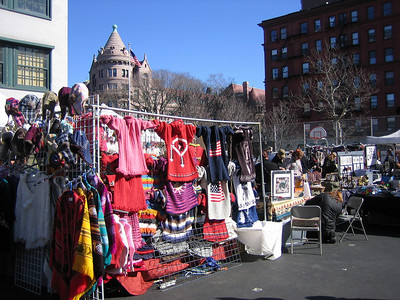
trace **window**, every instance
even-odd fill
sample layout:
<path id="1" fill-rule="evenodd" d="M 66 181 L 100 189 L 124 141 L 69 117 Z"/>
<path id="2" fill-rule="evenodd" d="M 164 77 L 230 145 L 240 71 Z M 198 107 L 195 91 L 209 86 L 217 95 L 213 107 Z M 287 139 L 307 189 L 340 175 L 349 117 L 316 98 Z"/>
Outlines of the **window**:
<path id="1" fill-rule="evenodd" d="M 317 88 L 320 92 L 323 88 L 323 82 L 321 81 L 317 81 Z"/>
<path id="2" fill-rule="evenodd" d="M 385 71 L 385 84 L 386 86 L 393 85 L 394 85 L 394 72 L 392 71 Z"/>
<path id="3" fill-rule="evenodd" d="M 392 6 L 391 2 L 386 2 L 384 3 L 383 4 L 383 16 L 390 16 L 392 13 Z"/>
<path id="4" fill-rule="evenodd" d="M 317 32 L 321 31 L 321 21 L 322 20 L 318 19 L 314 21 L 314 31 Z"/>
<path id="5" fill-rule="evenodd" d="M 323 67 L 321 59 L 320 61 L 319 59 L 316 63 L 316 71 L 319 73 L 323 72 L 322 71 L 322 67 Z"/>
<path id="6" fill-rule="evenodd" d="M 368 52 L 369 60 L 369 64 L 376 64 L 376 51 L 370 51 Z"/>
<path id="7" fill-rule="evenodd" d="M 330 16 L 329 19 L 329 27 L 331 28 L 335 27 L 335 16 Z"/>
<path id="8" fill-rule="evenodd" d="M 282 69 L 282 78 L 288 78 L 288 66 L 283 66 Z"/>
<path id="9" fill-rule="evenodd" d="M 351 22 L 358 22 L 358 11 L 356 10 L 352 11 L 351 12 Z"/>
<path id="10" fill-rule="evenodd" d="M 104 73 L 102 69 L 100 70 L 99 71 L 99 78 L 103 78 L 104 77 Z"/>
<path id="11" fill-rule="evenodd" d="M 308 33 L 308 23 L 304 23 L 306 22 L 302 23 L 301 22 L 300 28 L 300 32 L 301 34 L 305 34 Z"/>
<path id="12" fill-rule="evenodd" d="M 304 55 L 308 55 L 309 51 L 309 47 L 307 42 L 303 43 L 301 45 L 301 54 Z"/>
<path id="13" fill-rule="evenodd" d="M 287 29 L 285 28 L 281 28 L 280 31 L 280 38 L 282 39 L 286 39 L 287 37 Z"/>
<path id="14" fill-rule="evenodd" d="M 385 40 L 393 38 L 392 37 L 392 25 L 386 25 L 385 27 L 384 25 L 383 31 L 384 29 L 383 37 Z"/>
<path id="15" fill-rule="evenodd" d="M 129 71 L 126 69 L 122 69 L 122 77 L 128 78 L 129 76 Z"/>
<path id="16" fill-rule="evenodd" d="M 394 95 L 393 93 L 390 93 L 386 94 L 386 107 L 390 108 L 395 106 L 395 100 Z"/>
<path id="17" fill-rule="evenodd" d="M 362 123 L 361 119 L 356 119 L 355 122 L 355 131 L 361 133 L 362 131 Z M 360 110 L 362 108 L 360 107 L 355 107 L 356 110 Z"/>
<path id="18" fill-rule="evenodd" d="M 378 119 L 374 118 L 370 121 L 372 121 L 372 131 L 373 133 L 377 132 L 379 127 L 379 123 Z"/>
<path id="19" fill-rule="evenodd" d="M 283 86 L 282 89 L 282 97 L 284 98 L 288 98 L 289 94 L 288 96 L 288 87 L 287 86 Z"/>
<path id="20" fill-rule="evenodd" d="M 352 44 L 354 45 L 358 45 L 359 43 L 359 37 L 358 32 L 353 32 L 352 35 Z"/>
<path id="21" fill-rule="evenodd" d="M 277 87 L 273 87 L 271 93 L 272 99 L 278 99 L 279 95 L 278 94 L 278 89 Z"/>
<path id="22" fill-rule="evenodd" d="M 336 49 L 336 45 L 337 41 L 336 42 L 336 37 L 330 37 L 330 48 L 332 49 Z"/>
<path id="23" fill-rule="evenodd" d="M 3 72 L 4 65 L 3 58 L 3 46 L 2 48 L 0 44 L 0 85 L 3 84 L 4 84 L 3 74 L 4 70 Z"/>
<path id="24" fill-rule="evenodd" d="M 375 29 L 369 29 L 368 32 L 368 42 L 371 43 L 375 42 Z"/>
<path id="25" fill-rule="evenodd" d="M 320 40 L 316 40 L 315 43 L 315 47 L 317 52 L 321 52 L 322 50 L 322 41 Z"/>
<path id="26" fill-rule="evenodd" d="M 278 58 L 278 50 L 276 49 L 272 49 L 271 52 L 271 59 L 272 61 L 276 61 Z"/>
<path id="27" fill-rule="evenodd" d="M 0 40 L 0 86 L 8 88 L 15 88 L 24 89 L 28 88 L 34 91 L 44 91 L 49 89 L 50 75 L 50 56 L 51 50 L 50 48 L 34 47 L 18 44 L 2 42 Z"/>
<path id="28" fill-rule="evenodd" d="M 345 13 L 340 13 L 339 16 L 339 24 L 342 25 L 347 24 L 347 14 Z"/>
<path id="29" fill-rule="evenodd" d="M 393 53 L 393 48 L 385 48 L 384 51 L 385 62 L 392 62 L 394 60 Z"/>
<path id="30" fill-rule="evenodd" d="M 109 90 L 116 90 L 117 88 L 117 84 L 115 83 L 111 83 L 107 84 L 108 91 Z"/>
<path id="31" fill-rule="evenodd" d="M 8 9 L 25 14 L 45 18 L 50 18 L 50 0 L 0 0 L 0 6 L 3 6 Z"/>
<path id="32" fill-rule="evenodd" d="M 310 84 L 308 82 L 304 82 L 306 83 L 303 83 L 302 88 L 304 93 L 309 93 L 310 91 Z"/>
<path id="33" fill-rule="evenodd" d="M 395 122 L 395 118 L 393 117 L 387 117 L 387 131 L 394 131 L 396 127 L 395 128 L 396 123 Z"/>
<path id="34" fill-rule="evenodd" d="M 304 103 L 304 112 L 305 114 L 309 114 L 311 110 L 310 107 L 310 103 Z"/>
<path id="35" fill-rule="evenodd" d="M 104 84 L 100 84 L 99 86 L 99 90 L 104 90 Z"/>
<path id="36" fill-rule="evenodd" d="M 277 31 L 275 30 L 271 30 L 270 34 L 271 40 L 271 42 L 275 42 L 277 39 Z"/>
<path id="37" fill-rule="evenodd" d="M 278 68 L 272 68 L 272 78 L 273 80 L 278 79 L 279 73 Z"/>
<path id="38" fill-rule="evenodd" d="M 283 59 L 287 59 L 288 55 L 287 57 L 287 50 L 288 52 L 287 47 L 282 47 L 281 50 L 281 58 Z"/>
<path id="39" fill-rule="evenodd" d="M 309 73 L 309 63 L 307 62 L 305 63 L 303 63 L 302 66 L 302 74 L 306 74 Z"/>
<path id="40" fill-rule="evenodd" d="M 343 48 L 348 46 L 348 38 L 347 34 L 341 34 L 339 37 L 340 43 L 340 47 L 342 47 Z"/>
<path id="41" fill-rule="evenodd" d="M 354 78 L 354 85 L 357 89 L 359 88 L 361 84 L 361 80 L 360 77 L 356 76 Z"/>
<path id="42" fill-rule="evenodd" d="M 358 53 L 354 53 L 353 56 L 353 64 L 357 66 L 360 65 L 360 54 Z"/>
<path id="43" fill-rule="evenodd" d="M 339 62 L 338 61 L 337 57 L 333 57 L 331 60 L 331 64 L 334 65 L 335 65 Z"/>
<path id="44" fill-rule="evenodd" d="M 375 17 L 375 11 L 373 6 L 371 6 L 367 8 L 367 19 L 370 20 L 374 19 Z"/>
<path id="45" fill-rule="evenodd" d="M 371 95 L 370 100 L 370 108 L 372 109 L 376 109 L 378 105 L 378 100 L 377 95 Z"/>
<path id="46" fill-rule="evenodd" d="M 354 107 L 356 110 L 360 110 L 361 108 L 361 99 L 358 97 L 357 96 L 354 100 Z"/>
<path id="47" fill-rule="evenodd" d="M 369 78 L 369 82 L 372 87 L 376 87 L 377 83 L 377 77 L 375 73 L 371 73 Z"/>

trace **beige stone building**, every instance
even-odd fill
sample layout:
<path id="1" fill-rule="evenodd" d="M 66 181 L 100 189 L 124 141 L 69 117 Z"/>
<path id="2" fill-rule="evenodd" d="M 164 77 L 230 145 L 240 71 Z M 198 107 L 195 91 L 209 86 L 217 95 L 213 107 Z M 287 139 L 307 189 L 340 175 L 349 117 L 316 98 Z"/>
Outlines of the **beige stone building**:
<path id="1" fill-rule="evenodd" d="M 104 47 L 100 48 L 97 55 L 94 55 L 91 67 L 89 72 L 90 78 L 88 85 L 89 91 L 91 95 L 98 94 L 100 98 L 100 102 L 112 107 L 127 108 L 134 108 L 134 99 L 139 93 L 138 89 L 142 85 L 147 85 L 151 84 L 152 71 L 145 55 L 143 60 L 139 62 L 141 66 L 136 65 L 130 54 L 130 49 L 126 47 L 117 30 L 117 25 L 113 25 L 113 30 L 108 39 Z M 128 99 L 131 100 L 129 105 Z"/>

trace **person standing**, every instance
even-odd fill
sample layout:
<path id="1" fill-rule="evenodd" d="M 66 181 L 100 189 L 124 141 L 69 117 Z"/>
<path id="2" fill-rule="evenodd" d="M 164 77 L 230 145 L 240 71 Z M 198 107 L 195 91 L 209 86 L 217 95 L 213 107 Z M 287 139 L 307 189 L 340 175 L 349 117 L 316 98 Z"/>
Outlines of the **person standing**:
<path id="1" fill-rule="evenodd" d="M 284 170 L 283 162 L 286 156 L 286 153 L 284 149 L 279 149 L 278 151 L 272 160 L 272 162 L 276 164 L 279 168 L 279 169 Z"/>
<path id="2" fill-rule="evenodd" d="M 277 164 L 269 160 L 269 154 L 267 150 L 263 150 L 263 165 L 264 175 L 265 191 L 267 192 L 271 192 L 271 171 L 275 170 L 279 170 L 279 168 Z M 262 180 L 261 171 L 261 163 L 259 163 L 255 166 L 256 170 L 256 177 L 257 189 L 261 188 L 261 178 Z"/>
<path id="3" fill-rule="evenodd" d="M 284 161 L 283 166 L 288 170 L 293 170 L 294 172 L 294 176 L 297 177 L 302 177 L 303 173 L 303 169 L 302 167 L 301 160 L 304 155 L 304 153 L 301 149 L 297 149 L 297 150 L 293 152 L 291 158 Z"/>

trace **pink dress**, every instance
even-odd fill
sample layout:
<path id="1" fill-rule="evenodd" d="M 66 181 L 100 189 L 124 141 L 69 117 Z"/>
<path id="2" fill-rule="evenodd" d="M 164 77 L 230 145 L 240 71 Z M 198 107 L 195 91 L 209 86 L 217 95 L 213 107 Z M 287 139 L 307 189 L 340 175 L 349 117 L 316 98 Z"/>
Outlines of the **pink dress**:
<path id="1" fill-rule="evenodd" d="M 105 115 L 106 116 L 101 116 L 101 121 L 111 129 L 115 130 L 117 134 L 119 150 L 119 165 L 116 172 L 130 178 L 131 176 L 147 174 L 148 170 L 145 161 L 141 140 L 141 131 L 147 129 L 155 127 L 155 123 L 135 118 L 131 116 L 127 116 L 123 118 Z"/>

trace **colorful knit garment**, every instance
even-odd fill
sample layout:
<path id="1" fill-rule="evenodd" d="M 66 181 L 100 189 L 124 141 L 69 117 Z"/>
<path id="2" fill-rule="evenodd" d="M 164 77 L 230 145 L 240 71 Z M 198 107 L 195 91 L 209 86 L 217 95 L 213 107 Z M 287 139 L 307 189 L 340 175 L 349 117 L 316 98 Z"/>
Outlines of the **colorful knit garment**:
<path id="1" fill-rule="evenodd" d="M 149 237 L 153 236 L 156 232 L 157 228 L 157 222 L 160 218 L 160 214 L 157 210 L 151 209 L 145 209 L 147 210 L 142 210 L 138 212 L 139 222 L 140 233 L 142 237 Z"/>
<path id="2" fill-rule="evenodd" d="M 167 182 L 165 186 L 166 202 L 166 206 L 165 211 L 169 214 L 173 214 L 175 215 L 182 214 L 197 206 L 198 202 L 197 196 L 193 186 L 192 182 L 188 182 L 180 183 L 177 187 L 171 182 Z"/>
<path id="3" fill-rule="evenodd" d="M 79 238 L 74 256 L 73 270 L 77 272 L 71 280 L 70 287 L 70 295 L 72 299 L 78 299 L 92 287 L 95 282 L 93 266 L 92 241 L 91 234 L 89 215 L 88 206 L 87 201 L 84 201 L 84 207 L 82 223 Z"/>
<path id="4" fill-rule="evenodd" d="M 179 215 L 167 215 L 166 219 L 162 223 L 163 228 L 162 237 L 163 240 L 173 242 L 180 242 L 188 239 L 192 234 L 192 226 L 194 219 L 194 212 L 195 211 L 191 210 L 187 212 Z"/>

